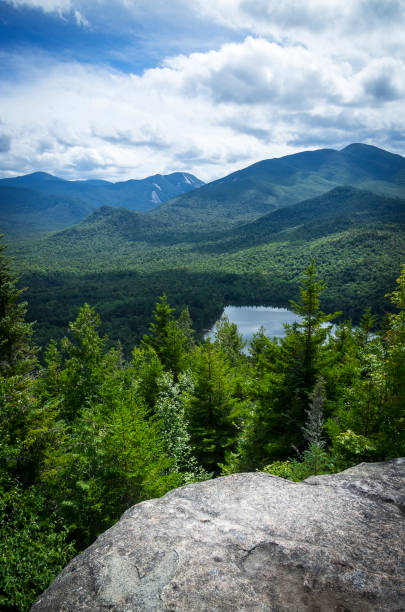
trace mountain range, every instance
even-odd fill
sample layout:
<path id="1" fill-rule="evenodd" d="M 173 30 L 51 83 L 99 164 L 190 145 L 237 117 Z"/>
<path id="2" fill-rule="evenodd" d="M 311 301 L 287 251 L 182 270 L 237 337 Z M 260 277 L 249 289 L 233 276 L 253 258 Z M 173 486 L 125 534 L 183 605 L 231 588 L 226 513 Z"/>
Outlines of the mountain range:
<path id="1" fill-rule="evenodd" d="M 78 200 L 66 193 L 57 196 L 65 199 L 58 210 L 65 215 L 65 229 L 23 241 L 19 238 L 12 241 L 11 247 L 22 282 L 29 287 L 27 295 L 31 319 L 37 320 L 42 344 L 52 336 L 60 336 L 67 321 L 74 318 L 80 305 L 86 301 L 96 306 L 105 322 L 104 331 L 128 347 L 145 332 L 157 297 L 165 291 L 171 304 L 180 309 L 188 305 L 198 333 L 210 326 L 226 304 L 288 306 L 290 298 L 295 300 L 302 272 L 311 260 L 315 258 L 322 279 L 329 283 L 323 297 L 323 308 L 329 311 L 339 310 L 357 322 L 367 305 L 381 313 L 388 305 L 383 296 L 391 290 L 405 260 L 405 158 L 368 145 L 353 144 L 340 151 L 324 149 L 263 161 L 218 180 L 182 194 L 148 211 L 107 204 L 94 209 L 94 203 L 83 199 L 82 219 L 71 227 L 66 221 Z M 7 190 L 22 189 L 28 192 L 38 179 L 42 187 L 31 192 L 31 214 L 46 217 L 50 208 L 48 199 L 56 196 L 46 191 L 55 180 L 32 175 L 0 182 L 0 187 Z M 74 184 L 73 189 L 91 190 L 91 180 L 86 187 Z M 31 219 L 21 203 L 21 218 Z"/>
<path id="2" fill-rule="evenodd" d="M 131 210 L 147 211 L 178 195 L 199 187 L 205 184 L 191 174 L 177 172 L 165 176 L 158 174 L 144 179 L 113 183 L 108 181 L 98 180 L 68 181 L 44 172 L 36 172 L 28 175 L 0 180 L 0 225 L 7 234 L 32 234 L 60 229 L 80 221 L 97 208 L 104 205 L 124 207 Z"/>
<path id="3" fill-rule="evenodd" d="M 381 194 L 400 197 L 405 197 L 405 158 L 370 145 L 352 144 L 340 151 L 325 149 L 304 152 L 279 158 L 264 160 L 206 185 L 199 190 L 178 197 L 155 210 L 152 214 L 169 223 L 177 226 L 182 223 L 195 226 L 206 225 L 213 222 L 230 227 L 259 217 L 270 212 L 322 194 L 338 186 L 348 185 Z"/>

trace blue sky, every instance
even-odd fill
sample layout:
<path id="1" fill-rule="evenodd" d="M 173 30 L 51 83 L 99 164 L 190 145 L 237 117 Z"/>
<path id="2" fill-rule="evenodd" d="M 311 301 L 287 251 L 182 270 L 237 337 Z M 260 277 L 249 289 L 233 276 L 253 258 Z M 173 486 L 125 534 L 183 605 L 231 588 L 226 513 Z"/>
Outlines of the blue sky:
<path id="1" fill-rule="evenodd" d="M 405 0 L 293 0 L 170 0 L 0 0 L 0 177 L 42 170 L 67 178 L 99 178 L 122 180 L 181 170 L 192 172 L 204 180 L 211 180 L 265 158 L 321 147 L 339 148 L 361 140 L 404 155 L 405 146 Z"/>

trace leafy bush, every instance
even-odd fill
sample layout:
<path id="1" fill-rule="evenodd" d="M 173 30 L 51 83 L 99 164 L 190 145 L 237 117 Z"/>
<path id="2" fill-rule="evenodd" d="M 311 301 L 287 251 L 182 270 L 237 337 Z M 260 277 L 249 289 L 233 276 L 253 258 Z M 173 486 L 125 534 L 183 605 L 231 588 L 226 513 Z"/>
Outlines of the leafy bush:
<path id="1" fill-rule="evenodd" d="M 73 544 L 67 542 L 67 531 L 56 517 L 44 513 L 44 500 L 38 490 L 32 488 L 22 491 L 17 485 L 9 489 L 0 488 L 0 607 L 2 611 L 21 611 L 28 610 L 33 601 L 37 598 L 73 556 L 75 552 Z"/>

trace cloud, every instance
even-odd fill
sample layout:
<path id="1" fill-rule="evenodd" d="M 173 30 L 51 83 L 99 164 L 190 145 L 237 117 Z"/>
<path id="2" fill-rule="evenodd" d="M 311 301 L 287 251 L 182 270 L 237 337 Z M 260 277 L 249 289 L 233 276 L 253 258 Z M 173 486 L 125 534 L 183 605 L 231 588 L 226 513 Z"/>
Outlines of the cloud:
<path id="1" fill-rule="evenodd" d="M 9 151 L 10 151 L 11 145 L 11 137 L 5 134 L 0 134 L 0 153 L 5 153 Z"/>
<path id="2" fill-rule="evenodd" d="M 400 18 L 404 15 L 404 0 L 381 3 L 370 0 L 355 0 L 344 4 L 335 0 L 287 0 L 277 4 L 272 0 L 195 0 L 189 7 L 187 18 L 211 20 L 247 36 L 206 51 L 176 54 L 139 74 L 125 72 L 102 65 L 61 60 L 49 54 L 15 55 L 3 53 L 2 62 L 12 67 L 13 77 L 1 91 L 3 127 L 9 136 L 6 173 L 44 169 L 68 178 L 99 177 L 110 179 L 141 178 L 150 174 L 184 170 L 192 172 L 204 180 L 210 180 L 264 158 L 292 153 L 304 148 L 321 146 L 342 147 L 354 141 L 364 141 L 404 153 L 405 41 L 398 35 Z M 149 22 L 155 15 L 172 21 L 188 7 L 184 0 L 151 3 L 151 7 L 140 1 L 111 0 L 108 11 L 113 11 L 125 5 L 124 13 L 138 20 L 147 14 Z M 95 2 L 70 0 L 33 0 L 28 4 L 62 15 L 77 12 L 93 26 Z M 101 12 L 106 1 L 98 0 L 97 5 Z M 14 0 L 15 5 L 23 4 L 22 0 Z"/>
<path id="3" fill-rule="evenodd" d="M 296 46 L 284 47 L 260 38 L 247 37 L 242 44 L 231 44 L 223 46 L 219 52 L 213 51 L 208 54 L 194 54 L 187 58 L 180 57 L 167 62 L 168 66 L 183 73 L 184 91 L 192 95 L 208 95 L 217 103 L 261 104 L 266 103 L 293 107 L 312 105 L 315 100 L 320 99 L 344 103 L 350 100 L 356 93 L 356 86 L 351 83 L 351 74 L 329 61 L 322 60 L 302 47 Z"/>
<path id="4" fill-rule="evenodd" d="M 73 5 L 72 0 L 5 0 L 10 4 L 17 8 L 25 7 L 35 9 L 40 9 L 47 13 L 54 12 L 61 14 L 72 11 Z"/>
<path id="5" fill-rule="evenodd" d="M 381 59 L 372 60 L 360 74 L 359 79 L 363 86 L 365 93 L 380 102 L 390 101 L 403 99 L 405 95 L 405 62 L 389 58 L 379 58 Z"/>
<path id="6" fill-rule="evenodd" d="M 207 26 L 213 31 L 216 26 L 229 30 L 266 38 L 271 42 L 284 43 L 299 43 L 309 49 L 316 49 L 323 56 L 339 56 L 362 62 L 365 53 L 373 57 L 389 55 L 399 50 L 404 51 L 403 27 L 405 20 L 405 0 L 351 0 L 345 3 L 340 0 L 243 0 L 174 0 L 168 2 L 157 0 L 148 3 L 142 0 L 52 0 L 3 0 L 15 7 L 37 9 L 64 18 L 73 17 L 78 25 L 95 26 L 101 31 L 142 30 L 142 23 L 146 26 L 142 33 L 148 38 L 155 24 L 159 23 L 160 27 L 169 25 L 174 40 L 181 29 L 182 25 L 186 24 L 195 46 L 200 46 L 210 31 Z"/>
<path id="7" fill-rule="evenodd" d="M 282 45 L 299 43 L 317 54 L 319 58 L 338 58 L 358 68 L 365 65 L 371 57 L 395 56 L 405 58 L 405 39 L 403 34 L 405 19 L 405 0 L 352 0 L 345 2 L 338 0 L 253 0 L 199 0 L 199 10 L 207 17 L 237 31 L 248 32 L 255 36 L 260 36 Z"/>
<path id="8" fill-rule="evenodd" d="M 86 28 L 90 27 L 90 23 L 86 17 L 77 6 L 77 5 L 82 3 L 75 0 L 4 0 L 5 2 L 18 9 L 36 9 L 48 14 L 54 14 L 58 17 L 64 20 L 73 19 L 77 26 Z"/>

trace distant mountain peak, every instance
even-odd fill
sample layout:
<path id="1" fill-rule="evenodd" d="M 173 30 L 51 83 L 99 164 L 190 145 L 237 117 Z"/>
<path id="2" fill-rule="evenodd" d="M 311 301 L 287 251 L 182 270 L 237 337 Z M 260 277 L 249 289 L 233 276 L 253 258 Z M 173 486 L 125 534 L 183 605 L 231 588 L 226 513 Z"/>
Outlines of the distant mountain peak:
<path id="1" fill-rule="evenodd" d="M 368 148 L 379 149 L 379 148 L 372 145 L 367 144 L 363 143 L 351 143 L 342 149 L 341 151 L 345 151 L 366 149 Z"/>
<path id="2" fill-rule="evenodd" d="M 35 171 L 35 172 L 24 175 L 19 176 L 2 180 L 9 182 L 13 181 L 17 181 L 21 183 L 26 183 L 41 182 L 50 181 L 55 182 L 53 181 L 68 182 L 63 179 L 46 172 L 40 171 Z"/>
<path id="3" fill-rule="evenodd" d="M 365 154 L 379 155 L 380 156 L 398 157 L 403 159 L 403 156 L 388 151 L 377 146 L 363 143 L 352 143 L 347 146 L 340 151 L 342 153 L 346 152 L 360 154 L 360 155 Z"/>
<path id="4" fill-rule="evenodd" d="M 32 177 L 30 178 L 37 177 L 49 177 L 56 178 L 51 174 L 46 172 L 40 171 L 36 171 L 23 176 L 28 177 Z"/>

